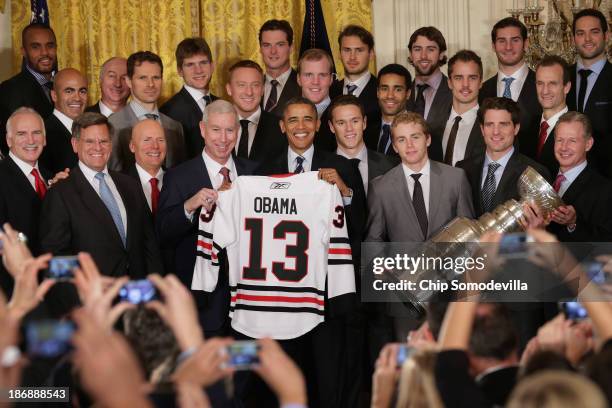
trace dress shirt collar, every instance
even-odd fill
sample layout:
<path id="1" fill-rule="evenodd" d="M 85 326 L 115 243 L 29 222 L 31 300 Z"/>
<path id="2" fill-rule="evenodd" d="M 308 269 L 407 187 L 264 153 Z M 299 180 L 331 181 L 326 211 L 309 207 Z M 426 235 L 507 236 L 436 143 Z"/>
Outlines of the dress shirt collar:
<path id="1" fill-rule="evenodd" d="M 266 82 L 269 83 L 275 78 L 278 82 L 281 89 L 283 88 L 292 72 L 291 68 L 290 66 L 287 70 L 276 78 L 271 77 L 267 72 L 265 76 L 266 78 Z"/>
<path id="2" fill-rule="evenodd" d="M 257 110 L 252 114 L 248 117 L 245 118 L 240 115 L 239 116 L 239 120 L 243 120 L 245 119 L 249 120 L 250 123 L 255 125 L 256 126 L 258 125 L 261 115 L 261 107 L 258 106 Z"/>
<path id="3" fill-rule="evenodd" d="M 95 177 L 100 171 L 95 170 L 88 167 L 86 164 L 79 160 L 78 165 L 83 174 L 90 184 L 93 184 L 95 181 Z M 108 169 L 105 165 L 105 167 L 101 172 L 110 177 L 110 175 L 108 171 Z"/>
<path id="4" fill-rule="evenodd" d="M 520 81 L 525 79 L 529 72 L 529 69 L 526 63 L 523 63 L 520 68 L 510 75 L 505 75 L 502 71 L 498 71 L 498 83 L 502 83 L 503 79 L 510 77 L 514 78 L 516 82 L 516 80 Z"/>
<path id="5" fill-rule="evenodd" d="M 348 159 L 359 159 L 361 164 L 361 162 L 367 162 L 367 149 L 364 143 L 361 150 L 354 156 L 351 156 L 346 152 L 338 145 L 336 152 L 336 154 L 337 154 L 344 157 Z"/>
<path id="6" fill-rule="evenodd" d="M 556 113 L 551 117 L 547 120 L 545 120 L 543 116 L 542 117 L 540 123 L 540 124 L 545 121 L 546 121 L 552 132 L 552 130 L 556 125 L 559 119 L 564 113 L 568 112 L 568 108 L 566 105 L 563 109 Z"/>
<path id="7" fill-rule="evenodd" d="M 347 85 L 352 84 L 356 85 L 357 87 L 353 93 L 353 95 L 358 97 L 361 93 L 369 81 L 371 77 L 371 73 L 367 70 L 362 76 L 355 81 L 350 81 L 346 76 L 344 79 L 343 90 L 343 94 L 347 94 Z"/>
<path id="8" fill-rule="evenodd" d="M 563 183 L 563 186 L 567 186 L 571 185 L 580 174 L 587 166 L 587 160 L 584 160 L 583 162 L 570 169 L 565 172 L 559 171 L 559 174 L 563 174 L 564 175 L 566 179 Z"/>
<path id="9" fill-rule="evenodd" d="M 17 157 L 12 151 L 9 151 L 9 156 L 15 163 L 24 174 L 28 177 L 30 176 L 33 168 L 35 168 L 38 170 L 41 177 L 42 179 L 42 175 L 38 166 L 38 162 L 35 163 L 35 167 Z"/>
<path id="10" fill-rule="evenodd" d="M 99 103 L 100 113 L 105 116 L 108 117 L 112 114 L 114 113 L 111 109 L 100 100 Z"/>
<path id="11" fill-rule="evenodd" d="M 209 95 L 211 95 L 209 91 L 204 92 L 201 90 L 190 86 L 184 83 L 184 87 L 186 90 L 192 97 L 196 102 L 196 103 L 203 99 L 204 96 Z"/>
<path id="12" fill-rule="evenodd" d="M 288 168 L 289 172 L 293 172 L 297 163 L 296 159 L 298 156 L 302 156 L 305 159 L 302 165 L 305 172 L 307 168 L 310 170 L 312 166 L 312 162 L 314 154 L 314 145 L 311 145 L 305 152 L 300 155 L 294 151 L 293 151 L 291 147 L 288 148 Z"/>
<path id="13" fill-rule="evenodd" d="M 587 68 L 589 69 L 598 75 L 600 74 L 604 67 L 606 62 L 606 58 L 601 58 L 601 59 L 594 63 L 590 66 Z M 585 69 L 584 63 L 580 57 L 578 57 L 577 62 L 577 72 L 581 69 Z"/>
<path id="14" fill-rule="evenodd" d="M 404 164 L 402 164 L 402 166 L 406 179 L 411 178 L 411 175 L 419 173 L 422 174 L 422 177 L 429 177 L 430 173 L 430 160 L 428 159 L 423 167 L 418 171 L 414 171 Z"/>
<path id="15" fill-rule="evenodd" d="M 331 102 L 329 95 L 326 98 L 319 103 L 315 105 L 318 114 L 318 118 L 321 119 L 321 117 Z M 323 124 L 320 125 L 323 126 Z"/>
<path id="16" fill-rule="evenodd" d="M 155 105 L 154 109 L 151 111 L 149 111 L 144 107 L 133 99 L 132 99 L 129 104 L 135 115 L 137 116 L 138 120 L 142 120 L 146 119 L 145 114 L 155 114 L 161 119 L 159 111 L 157 105 Z"/>
<path id="17" fill-rule="evenodd" d="M 231 155 L 230 156 L 225 164 L 221 164 L 214 160 L 207 154 L 206 149 L 203 149 L 202 156 L 208 173 L 211 178 L 211 183 L 215 183 L 214 177 L 216 177 L 222 167 L 227 167 L 230 171 L 230 180 L 234 180 L 237 176 L 235 164 Z"/>
<path id="18" fill-rule="evenodd" d="M 70 134 L 72 134 L 72 129 L 73 119 L 70 118 L 63 113 L 56 109 L 54 109 L 53 113 L 62 124 L 63 124 Z"/>
<path id="19" fill-rule="evenodd" d="M 485 153 L 484 168 L 487 169 L 489 164 L 493 162 L 500 164 L 502 169 L 506 169 L 504 168 L 508 165 L 507 164 L 514 152 L 514 147 L 510 147 L 512 148 L 503 156 L 499 159 L 494 161 L 489 157 L 488 153 Z"/>
<path id="20" fill-rule="evenodd" d="M 30 67 L 29 64 L 26 64 L 26 68 L 34 77 L 41 86 L 45 86 L 46 82 L 53 81 L 56 71 L 52 71 L 51 76 L 51 80 L 49 80 L 42 74 L 41 74 Z"/>
<path id="21" fill-rule="evenodd" d="M 135 165 L 137 172 L 142 184 L 150 183 L 150 179 L 154 176 L 152 176 L 143 168 L 137 163 L 135 163 Z M 164 172 L 162 168 L 160 168 L 155 176 L 158 180 L 158 183 L 162 184 Z"/>
<path id="22" fill-rule="evenodd" d="M 436 71 L 426 80 L 428 81 L 424 81 L 420 79 L 416 79 L 415 82 L 418 86 L 419 85 L 427 83 L 431 89 L 436 90 L 438 89 L 443 78 L 443 76 L 442 72 L 438 69 L 436 69 Z M 416 98 L 416 93 L 415 96 Z"/>
<path id="23" fill-rule="evenodd" d="M 469 123 L 473 124 L 475 120 L 477 117 L 479 106 L 477 103 L 476 105 L 467 111 L 460 115 L 455 111 L 454 107 L 451 108 L 451 113 L 449 118 L 449 122 L 454 120 L 457 116 L 461 116 L 461 120 L 460 125 L 465 123 Z"/>

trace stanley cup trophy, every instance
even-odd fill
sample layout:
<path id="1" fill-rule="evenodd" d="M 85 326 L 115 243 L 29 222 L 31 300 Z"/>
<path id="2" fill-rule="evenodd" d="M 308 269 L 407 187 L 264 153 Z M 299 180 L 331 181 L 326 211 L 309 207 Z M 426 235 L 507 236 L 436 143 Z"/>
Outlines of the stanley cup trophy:
<path id="1" fill-rule="evenodd" d="M 557 208 L 563 205 L 562 200 L 547 181 L 536 171 L 532 167 L 527 167 L 518 180 L 517 185 L 521 201 L 511 199 L 499 205 L 491 212 L 485 213 L 479 219 L 474 220 L 463 217 L 457 217 L 444 227 L 432 238 L 424 244 L 423 254 L 428 257 L 468 257 L 472 255 L 474 246 L 467 244 L 478 242 L 480 237 L 487 231 L 496 231 L 500 233 L 507 233 L 521 231 L 522 227 L 519 221 L 524 215 L 524 203 L 534 203 L 538 206 L 543 216 L 547 217 Z M 415 297 L 413 293 L 405 292 L 406 296 L 402 300 L 415 316 L 422 317 L 425 311 L 421 303 L 426 301 L 433 295 L 434 291 L 420 291 Z M 423 270 L 411 276 L 431 276 L 435 272 L 435 279 L 441 279 L 448 273 L 454 273 L 454 271 L 443 271 Z M 401 273 L 402 277 L 395 275 L 395 279 L 412 279 Z"/>

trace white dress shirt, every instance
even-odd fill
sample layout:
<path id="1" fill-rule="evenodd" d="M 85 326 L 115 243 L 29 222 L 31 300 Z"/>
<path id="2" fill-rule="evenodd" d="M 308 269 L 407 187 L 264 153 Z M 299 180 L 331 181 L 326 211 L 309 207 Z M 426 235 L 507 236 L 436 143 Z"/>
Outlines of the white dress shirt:
<path id="1" fill-rule="evenodd" d="M 152 186 L 150 181 L 153 177 L 136 162 L 135 165 L 139 178 L 147 203 L 150 209 L 152 209 L 151 194 L 152 196 Z M 164 170 L 161 168 L 157 171 L 156 177 L 158 181 L 158 187 L 161 192 L 161 190 L 163 183 Z"/>
<path id="2" fill-rule="evenodd" d="M 261 115 L 261 109 L 259 106 L 256 111 L 251 115 L 249 117 L 245 118 L 239 115 L 239 120 L 245 119 L 249 120 L 248 129 L 248 148 L 247 153 L 250 154 L 250 153 L 257 129 L 258 125 Z M 237 155 L 242 135 L 242 129 L 239 125 L 238 132 L 238 137 L 235 146 L 235 152 Z"/>
<path id="3" fill-rule="evenodd" d="M 336 153 L 337 154 L 344 157 L 348 159 L 360 159 L 358 167 L 364 187 L 364 190 L 367 196 L 368 188 L 368 153 L 365 144 L 362 149 L 356 155 L 352 157 L 350 156 L 338 146 Z"/>
<path id="4" fill-rule="evenodd" d="M 101 114 L 108 118 L 110 115 L 114 113 L 111 109 L 100 100 L 99 102 L 99 106 L 100 112 Z"/>
<path id="5" fill-rule="evenodd" d="M 343 95 L 348 94 L 347 86 L 351 84 L 357 86 L 357 87 L 352 94 L 357 97 L 359 97 L 369 81 L 371 77 L 371 73 L 367 70 L 362 76 L 355 81 L 351 81 L 346 77 L 344 78 L 343 87 Z"/>
<path id="6" fill-rule="evenodd" d="M 463 160 L 465 157 L 466 150 L 471 132 L 475 122 L 476 122 L 479 106 L 477 103 L 474 107 L 460 115 L 452 107 L 451 112 L 444 131 L 442 145 L 443 143 L 443 152 L 445 155 L 451 131 L 456 117 L 461 116 L 453 150 L 452 164 L 453 166 L 459 161 Z"/>
<path id="7" fill-rule="evenodd" d="M 73 119 L 70 118 L 63 113 L 56 109 L 54 109 L 53 113 L 65 127 L 68 131 L 71 135 L 72 133 L 72 129 Z"/>
<path id="8" fill-rule="evenodd" d="M 558 194 L 561 198 L 571 185 L 587 166 L 587 162 L 586 160 L 569 170 L 565 172 L 559 171 L 559 174 L 563 174 L 566 179 L 561 183 Z"/>
<path id="9" fill-rule="evenodd" d="M 510 158 L 514 152 L 514 147 L 511 147 L 510 151 L 503 156 L 499 159 L 494 162 L 501 164 L 494 173 L 495 181 L 495 186 L 496 190 L 505 168 Z M 485 153 L 485 159 L 483 165 L 481 181 L 481 190 L 484 185 L 488 171 L 488 165 L 494 161 L 489 157 L 488 153 Z"/>
<path id="10" fill-rule="evenodd" d="M 279 99 L 292 71 L 290 67 L 283 73 L 276 78 L 272 78 L 271 76 L 266 73 L 265 77 L 263 106 L 265 107 L 266 104 L 270 95 L 271 90 L 272 86 L 270 82 L 274 79 L 278 80 L 278 85 L 276 86 L 277 92 L 277 97 L 276 101 L 278 102 Z"/>
<path id="11" fill-rule="evenodd" d="M 542 122 L 546 121 L 548 125 L 547 133 L 545 141 L 546 142 L 551 134 L 559 119 L 564 113 L 568 112 L 568 108 L 566 105 L 562 110 L 553 115 L 552 117 L 547 120 L 545 120 L 543 116 L 541 118 L 540 125 L 541 127 Z"/>
<path id="12" fill-rule="evenodd" d="M 184 84 L 184 87 L 197 104 L 201 111 L 203 112 L 205 107 L 206 107 L 206 103 L 203 98 L 207 95 L 211 95 L 210 94 L 209 92 L 205 93 L 198 89 L 192 87 L 188 85 Z"/>
<path id="13" fill-rule="evenodd" d="M 303 161 L 302 165 L 304 172 L 311 171 L 313 157 L 314 155 L 314 145 L 311 145 L 305 152 L 301 154 L 301 155 L 295 152 L 289 146 L 288 153 L 288 172 L 293 173 L 298 165 L 297 158 L 298 156 L 302 156 L 305 160 Z"/>
<path id="14" fill-rule="evenodd" d="M 529 72 L 529 68 L 525 62 L 520 68 L 511 75 L 507 75 L 499 71 L 497 78 L 497 96 L 502 97 L 504 92 L 505 86 L 504 78 L 513 77 L 514 81 L 511 83 L 510 88 L 512 100 L 516 102 L 520 95 L 521 91 L 526 79 Z"/>
<path id="15" fill-rule="evenodd" d="M 24 174 L 27 178 L 34 190 L 36 190 L 35 178 L 31 173 L 33 168 L 36 168 L 38 171 L 42 180 L 46 183 L 38 166 L 38 162 L 33 166 L 26 162 L 20 159 L 10 151 L 9 156 L 15 163 Z"/>
<path id="16" fill-rule="evenodd" d="M 429 203 L 430 181 L 430 162 L 428 159 L 424 166 L 418 171 L 413 171 L 403 163 L 402 166 L 407 183 L 411 199 L 413 197 L 415 181 L 411 175 L 419 173 L 422 175 L 419 179 L 420 184 L 421 184 L 426 211 L 429 219 Z"/>
<path id="17" fill-rule="evenodd" d="M 124 233 L 127 237 L 127 215 L 125 206 L 116 186 L 106 167 L 101 172 L 105 174 L 104 180 L 108 186 L 119 208 L 124 229 L 125 229 Z M 95 177 L 99 171 L 94 170 L 85 165 L 83 162 L 79 161 L 78 165 L 86 179 L 98 195 L 100 197 L 100 182 Z"/>

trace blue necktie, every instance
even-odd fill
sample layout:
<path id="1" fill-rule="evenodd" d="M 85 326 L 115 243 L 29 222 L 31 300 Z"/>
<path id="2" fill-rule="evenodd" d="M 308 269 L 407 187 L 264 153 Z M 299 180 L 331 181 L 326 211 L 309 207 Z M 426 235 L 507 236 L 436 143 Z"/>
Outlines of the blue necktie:
<path id="1" fill-rule="evenodd" d="M 305 160 L 305 158 L 301 156 L 297 156 L 296 158 L 297 166 L 295 167 L 294 174 L 298 174 L 304 172 L 303 163 Z"/>
<path id="2" fill-rule="evenodd" d="M 492 210 L 493 197 L 494 197 L 496 190 L 496 181 L 494 173 L 501 165 L 495 162 L 491 162 L 488 166 L 488 169 L 484 184 L 481 193 L 482 202 L 484 211 L 488 212 Z"/>
<path id="3" fill-rule="evenodd" d="M 502 96 L 506 98 L 512 99 L 511 90 L 511 83 L 516 79 L 512 77 L 508 77 L 501 80 L 505 83 L 504 91 Z"/>
<path id="4" fill-rule="evenodd" d="M 95 179 L 99 180 L 99 185 L 100 197 L 105 205 L 109 211 L 118 231 L 124 247 L 126 246 L 126 234 L 120 212 L 119 207 L 110 189 L 105 180 L 105 173 L 100 172 L 95 175 Z"/>
<path id="5" fill-rule="evenodd" d="M 380 137 L 379 143 L 377 148 L 378 152 L 385 154 L 386 154 L 387 148 L 390 138 L 390 126 L 387 124 L 383 124 L 382 129 L 382 134 Z"/>
<path id="6" fill-rule="evenodd" d="M 354 84 L 348 84 L 346 85 L 347 91 L 347 95 L 353 95 L 354 91 L 358 88 L 358 86 Z"/>

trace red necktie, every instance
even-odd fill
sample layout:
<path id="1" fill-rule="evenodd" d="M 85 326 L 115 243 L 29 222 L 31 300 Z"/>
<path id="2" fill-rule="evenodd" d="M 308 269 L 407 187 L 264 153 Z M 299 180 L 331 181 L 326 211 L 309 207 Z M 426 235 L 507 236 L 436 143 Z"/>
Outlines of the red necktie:
<path id="1" fill-rule="evenodd" d="M 31 173 L 35 179 L 35 190 L 40 199 L 43 200 L 46 194 L 47 190 L 46 184 L 45 183 L 36 168 L 33 168 L 31 172 Z"/>
<path id="2" fill-rule="evenodd" d="M 558 193 L 560 189 L 561 185 L 566 179 L 566 177 L 561 173 L 559 173 L 556 178 L 553 184 L 553 189 Z"/>
<path id="3" fill-rule="evenodd" d="M 150 183 L 152 188 L 151 193 L 151 208 L 153 215 L 155 215 L 157 210 L 158 205 L 159 193 L 158 183 L 158 179 L 154 177 L 149 180 Z"/>
<path id="4" fill-rule="evenodd" d="M 537 151 L 536 157 L 539 159 L 541 155 L 544 146 L 546 142 L 547 136 L 547 131 L 549 127 L 548 123 L 545 121 L 543 121 L 540 126 L 539 138 L 538 142 Z"/>

